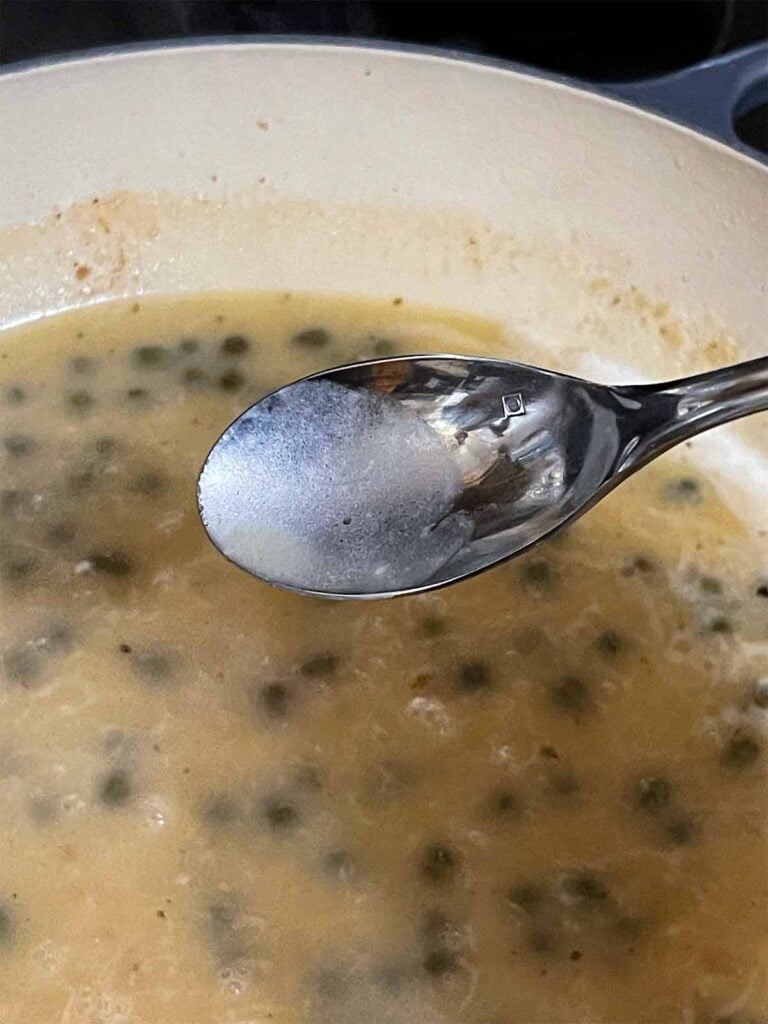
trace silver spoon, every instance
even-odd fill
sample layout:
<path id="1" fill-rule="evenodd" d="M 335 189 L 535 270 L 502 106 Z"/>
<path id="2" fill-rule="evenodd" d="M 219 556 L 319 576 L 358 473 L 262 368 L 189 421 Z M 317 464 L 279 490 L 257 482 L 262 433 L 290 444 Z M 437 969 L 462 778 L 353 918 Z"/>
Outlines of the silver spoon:
<path id="1" fill-rule="evenodd" d="M 627 477 L 673 445 L 714 426 L 768 408 L 768 357 L 667 384 L 611 387 L 513 362 L 473 357 L 426 355 L 370 361 L 328 370 L 286 386 L 251 406 L 228 427 L 207 457 L 198 481 L 198 509 L 211 540 L 228 559 L 267 582 L 302 593 L 337 598 L 389 597 L 429 590 L 463 579 L 518 554 L 580 516 Z"/>

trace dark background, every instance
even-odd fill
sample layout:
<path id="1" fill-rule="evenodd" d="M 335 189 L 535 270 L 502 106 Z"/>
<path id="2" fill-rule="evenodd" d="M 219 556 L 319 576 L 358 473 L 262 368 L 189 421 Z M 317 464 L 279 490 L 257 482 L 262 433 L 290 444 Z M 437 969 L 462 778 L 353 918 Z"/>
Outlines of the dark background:
<path id="1" fill-rule="evenodd" d="M 9 62 L 73 50 L 144 40 L 244 33 L 296 33 L 370 37 L 454 47 L 506 58 L 599 81 L 647 76 L 681 67 L 713 55 L 768 37 L 768 4 L 760 0 L 645 0 L 641 2 L 559 2 L 555 0 L 475 2 L 418 2 L 350 0 L 227 0 L 3 0 L 0 10 L 0 61 Z"/>
<path id="2" fill-rule="evenodd" d="M 294 33 L 365 37 L 451 47 L 508 59 L 598 82 L 641 78 L 671 71 L 768 37 L 768 2 L 764 0 L 663 0 L 580 2 L 507 0 L 463 2 L 424 2 L 349 0 L 41 0 L 0 0 L 0 62 L 11 62 L 75 50 L 156 39 L 179 39 L 222 34 Z M 746 122 L 747 137 L 763 149 L 768 142 L 765 107 Z"/>

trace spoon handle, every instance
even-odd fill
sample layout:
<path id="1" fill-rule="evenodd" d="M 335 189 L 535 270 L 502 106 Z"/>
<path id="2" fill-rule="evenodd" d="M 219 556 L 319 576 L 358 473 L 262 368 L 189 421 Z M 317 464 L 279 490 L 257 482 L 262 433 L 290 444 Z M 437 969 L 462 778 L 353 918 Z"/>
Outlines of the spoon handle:
<path id="1" fill-rule="evenodd" d="M 634 470 L 669 448 L 693 436 L 711 428 L 753 413 L 768 410 L 768 357 L 763 357 L 662 385 L 647 385 L 613 389 L 622 404 L 629 403 L 635 408 L 627 417 L 627 425 L 632 427 L 634 436 L 626 447 L 618 471 Z"/>

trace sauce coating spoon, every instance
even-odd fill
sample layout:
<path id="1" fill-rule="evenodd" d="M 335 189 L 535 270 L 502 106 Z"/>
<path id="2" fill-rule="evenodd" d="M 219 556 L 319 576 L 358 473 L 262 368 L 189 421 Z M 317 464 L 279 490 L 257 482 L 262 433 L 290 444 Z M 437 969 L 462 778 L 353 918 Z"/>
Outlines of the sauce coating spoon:
<path id="1" fill-rule="evenodd" d="M 369 361 L 327 370 L 283 387 L 246 410 L 226 429 L 207 457 L 198 480 L 198 503 L 202 521 L 213 543 L 232 562 L 272 584 L 319 597 L 368 599 L 422 592 L 456 582 L 519 554 L 583 514 L 623 480 L 669 448 L 702 431 L 768 407 L 768 357 L 665 384 L 613 387 L 505 360 L 448 355 L 425 355 Z"/>

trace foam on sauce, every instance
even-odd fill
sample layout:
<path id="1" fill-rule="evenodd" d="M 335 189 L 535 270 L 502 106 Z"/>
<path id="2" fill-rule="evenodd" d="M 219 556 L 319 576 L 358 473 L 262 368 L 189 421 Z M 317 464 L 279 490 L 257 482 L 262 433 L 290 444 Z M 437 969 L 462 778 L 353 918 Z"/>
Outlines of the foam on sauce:
<path id="1" fill-rule="evenodd" d="M 765 873 L 768 592 L 762 541 L 726 507 L 683 449 L 631 480 L 564 536 L 527 556 L 455 588 L 390 603 L 336 604 L 275 591 L 242 574 L 213 550 L 197 518 L 194 483 L 207 450 L 231 420 L 263 394 L 323 366 L 397 352 L 452 349 L 537 362 L 536 354 L 502 339 L 492 324 L 398 305 L 313 296 L 214 295 L 101 305 L 0 334 L 0 981 L 1 1024 L 483 1024 L 710 1024 L 760 1022 L 768 1015 Z"/>

